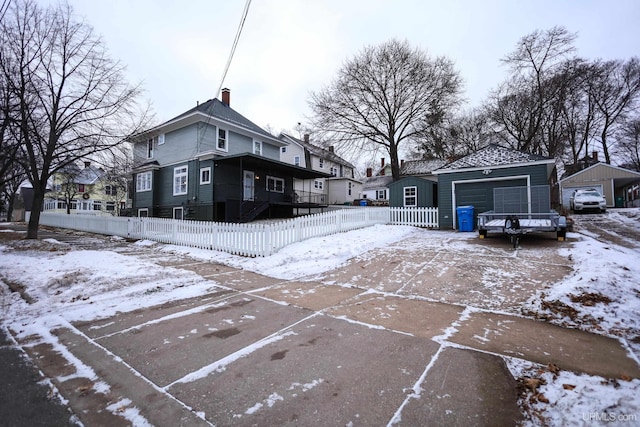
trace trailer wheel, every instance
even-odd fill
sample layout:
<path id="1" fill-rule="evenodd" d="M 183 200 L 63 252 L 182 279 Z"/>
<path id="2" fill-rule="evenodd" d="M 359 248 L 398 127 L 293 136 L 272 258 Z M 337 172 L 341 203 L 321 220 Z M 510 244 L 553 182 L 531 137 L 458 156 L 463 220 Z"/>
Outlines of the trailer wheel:
<path id="1" fill-rule="evenodd" d="M 557 240 L 560 241 L 565 241 L 566 237 L 566 228 L 560 228 L 557 232 Z"/>

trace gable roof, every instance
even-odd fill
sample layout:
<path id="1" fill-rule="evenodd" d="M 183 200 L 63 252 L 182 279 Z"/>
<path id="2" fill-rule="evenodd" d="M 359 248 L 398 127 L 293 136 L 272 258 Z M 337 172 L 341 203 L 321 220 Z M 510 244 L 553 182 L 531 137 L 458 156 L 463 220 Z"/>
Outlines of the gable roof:
<path id="1" fill-rule="evenodd" d="M 499 146 L 495 144 L 491 144 L 486 147 L 452 162 L 435 171 L 434 174 L 445 173 L 449 173 L 464 170 L 480 169 L 489 167 L 494 168 L 503 168 L 526 164 L 547 164 L 556 162 L 553 158 L 546 157 Z"/>
<path id="2" fill-rule="evenodd" d="M 333 152 L 317 146 L 309 142 L 306 142 L 285 133 L 281 133 L 280 138 L 282 140 L 292 142 L 299 145 L 304 149 L 308 151 L 312 154 L 316 156 L 351 168 L 355 168 L 352 164 L 343 159 L 339 156 Z"/>
<path id="3" fill-rule="evenodd" d="M 598 168 L 603 168 L 608 169 L 609 174 L 609 178 L 605 179 L 622 179 L 626 178 L 634 180 L 640 180 L 640 172 L 612 165 L 605 163 L 599 162 L 594 164 L 571 175 L 563 177 L 560 181 L 561 183 L 570 180 L 572 180 L 579 176 L 584 174 L 586 175 Z"/>
<path id="4" fill-rule="evenodd" d="M 377 176 L 368 177 L 363 181 L 363 185 L 362 190 L 370 190 L 380 188 L 385 188 L 393 181 L 393 177 L 389 175 L 381 175 Z"/>
<path id="5" fill-rule="evenodd" d="M 99 181 L 105 174 L 104 170 L 91 165 L 81 168 L 74 164 L 70 164 L 61 169 L 60 169 L 59 173 L 64 174 L 68 174 L 69 178 L 71 178 L 72 182 L 76 184 L 92 185 Z"/>
<path id="6" fill-rule="evenodd" d="M 427 175 L 432 174 L 433 171 L 440 168 L 445 165 L 445 161 L 438 159 L 429 159 L 427 160 L 415 160 L 405 161 L 401 167 L 400 171 L 400 175 Z"/>

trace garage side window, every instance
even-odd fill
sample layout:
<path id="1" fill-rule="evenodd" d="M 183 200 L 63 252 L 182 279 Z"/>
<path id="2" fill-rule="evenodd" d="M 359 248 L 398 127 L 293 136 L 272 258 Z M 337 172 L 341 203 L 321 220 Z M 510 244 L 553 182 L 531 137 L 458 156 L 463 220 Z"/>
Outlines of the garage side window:
<path id="1" fill-rule="evenodd" d="M 404 201 L 404 206 L 407 207 L 413 207 L 417 206 L 417 187 L 415 186 L 411 186 L 409 187 L 403 187 Z"/>

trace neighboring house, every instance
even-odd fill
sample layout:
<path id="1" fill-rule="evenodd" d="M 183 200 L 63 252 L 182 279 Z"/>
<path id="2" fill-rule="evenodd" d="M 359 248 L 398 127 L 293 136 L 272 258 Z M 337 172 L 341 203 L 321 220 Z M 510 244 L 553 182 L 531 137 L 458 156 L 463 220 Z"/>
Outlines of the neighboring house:
<path id="1" fill-rule="evenodd" d="M 441 228 L 457 228 L 456 208 L 460 206 L 474 206 L 474 224 L 478 213 L 493 210 L 493 189 L 500 187 L 546 185 L 555 185 L 555 163 L 554 159 L 510 149 L 492 144 L 486 147 L 446 165 L 433 172 L 438 178 L 438 197 L 439 223 Z"/>
<path id="2" fill-rule="evenodd" d="M 50 190 L 46 195 L 45 204 L 46 209 L 64 210 L 69 212 L 90 214 L 103 213 L 113 215 L 118 215 L 121 209 L 125 207 L 127 194 L 126 186 L 119 182 L 110 180 L 103 168 L 92 166 L 90 161 L 85 161 L 83 169 L 72 163 L 52 175 Z"/>
<path id="3" fill-rule="evenodd" d="M 397 181 L 388 184 L 389 194 L 389 205 L 393 207 L 438 207 L 437 188 L 437 178 L 433 173 L 433 171 L 443 166 L 445 162 L 438 159 L 432 159 L 430 160 L 419 160 L 405 161 L 401 162 L 400 174 L 403 177 Z"/>
<path id="4" fill-rule="evenodd" d="M 234 222 L 247 222 L 260 217 L 291 217 L 294 207 L 310 207 L 318 204 L 297 200 L 294 189 L 294 179 L 306 179 L 325 178 L 331 175 L 280 162 L 280 150 L 285 144 L 234 110 L 230 106 L 230 90 L 222 89 L 222 100 L 211 99 L 160 125 L 132 138 L 134 157 L 133 181 L 134 185 L 133 208 L 136 215 L 181 219 Z"/>
<path id="5" fill-rule="evenodd" d="M 578 189 L 593 188 L 599 191 L 605 198 L 607 202 L 607 207 L 635 207 L 640 206 L 640 202 L 638 192 L 638 187 L 640 183 L 640 172 L 630 170 L 604 163 L 595 163 L 570 175 L 566 174 L 559 182 L 560 188 L 560 202 L 565 209 L 569 209 L 569 200 L 574 191 Z M 565 170 L 575 170 L 570 167 Z"/>
<path id="6" fill-rule="evenodd" d="M 391 167 L 390 163 L 385 164 L 385 159 L 382 157 L 380 169 L 374 176 L 372 168 L 367 168 L 365 178 L 362 185 L 362 190 L 360 194 L 360 199 L 367 199 L 371 205 L 389 205 L 389 184 L 393 182 Z"/>
<path id="7" fill-rule="evenodd" d="M 351 204 L 361 191 L 362 184 L 359 180 L 355 179 L 354 166 L 337 155 L 331 147 L 327 150 L 309 143 L 309 134 L 305 134 L 303 141 L 286 134 L 282 133 L 278 139 L 288 144 L 280 148 L 280 160 L 301 167 L 330 174 L 329 178 L 320 177 L 310 180 L 294 179 L 294 188 L 297 194 L 301 199 L 323 204 Z"/>

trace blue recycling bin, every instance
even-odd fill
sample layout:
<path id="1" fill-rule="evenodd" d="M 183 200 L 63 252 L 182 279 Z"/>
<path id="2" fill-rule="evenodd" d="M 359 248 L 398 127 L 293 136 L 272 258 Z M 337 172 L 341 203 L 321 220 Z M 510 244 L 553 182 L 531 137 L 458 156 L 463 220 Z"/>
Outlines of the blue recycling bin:
<path id="1" fill-rule="evenodd" d="M 367 200 L 365 199 L 361 200 L 360 199 L 360 203 L 359 201 L 360 206 L 367 206 Z"/>
<path id="2" fill-rule="evenodd" d="M 472 232 L 474 228 L 473 217 L 474 219 L 474 206 L 460 206 L 456 208 L 458 223 L 458 230 L 461 232 Z"/>

